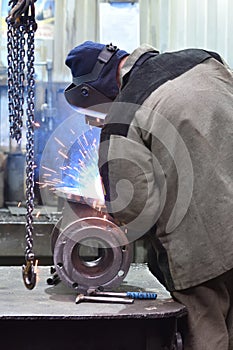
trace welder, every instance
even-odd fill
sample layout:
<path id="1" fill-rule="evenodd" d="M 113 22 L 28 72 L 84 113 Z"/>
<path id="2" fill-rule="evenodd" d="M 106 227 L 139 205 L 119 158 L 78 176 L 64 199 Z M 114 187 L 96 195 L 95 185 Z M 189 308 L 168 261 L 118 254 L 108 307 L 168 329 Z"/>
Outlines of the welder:
<path id="1" fill-rule="evenodd" d="M 188 311 L 187 328 L 183 330 L 184 350 L 233 350 L 233 163 L 233 76 L 229 67 L 218 53 L 201 49 L 186 49 L 178 51 L 161 53 L 145 43 L 130 54 L 111 44 L 107 45 L 87 41 L 71 50 L 67 56 L 66 63 L 71 70 L 73 78 L 72 84 L 66 88 L 65 95 L 68 102 L 79 109 L 96 110 L 102 106 L 106 113 L 101 134 L 99 153 L 99 169 L 104 189 L 106 206 L 109 213 L 120 226 L 126 228 L 131 242 L 142 236 L 150 237 L 151 245 L 148 251 L 148 264 L 150 269 L 171 294 L 173 298 L 186 306 Z"/>

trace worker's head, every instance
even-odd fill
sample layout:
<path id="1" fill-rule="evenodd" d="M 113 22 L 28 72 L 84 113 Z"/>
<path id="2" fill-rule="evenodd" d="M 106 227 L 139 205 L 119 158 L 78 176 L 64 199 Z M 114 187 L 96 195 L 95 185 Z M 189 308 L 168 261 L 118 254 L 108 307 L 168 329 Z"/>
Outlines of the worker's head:
<path id="1" fill-rule="evenodd" d="M 104 45 L 99 43 L 95 43 L 91 41 L 87 41 L 71 50 L 66 59 L 65 63 L 71 70 L 73 78 L 73 83 L 66 88 L 65 92 L 65 96 L 68 102 L 74 107 L 86 108 L 94 105 L 113 101 L 116 97 L 119 91 L 119 88 L 117 82 L 117 72 L 119 64 L 123 58 L 127 56 L 128 52 L 119 49 L 111 44 L 109 45 Z"/>

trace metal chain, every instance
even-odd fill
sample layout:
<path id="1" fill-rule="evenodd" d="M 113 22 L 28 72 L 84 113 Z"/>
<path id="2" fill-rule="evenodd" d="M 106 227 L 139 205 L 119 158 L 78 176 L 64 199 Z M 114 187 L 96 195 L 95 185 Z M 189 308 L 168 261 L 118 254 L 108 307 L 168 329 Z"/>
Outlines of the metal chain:
<path id="1" fill-rule="evenodd" d="M 24 25 L 20 25 L 17 29 L 17 39 L 18 37 L 17 45 L 17 106 L 15 106 L 16 110 L 17 110 L 16 129 L 19 133 L 15 136 L 17 141 L 21 140 L 22 136 L 23 119 L 24 111 L 24 88 L 25 76 L 24 72 L 25 66 L 25 27 Z"/>
<path id="2" fill-rule="evenodd" d="M 19 66 L 19 57 L 17 51 L 18 51 L 19 43 L 18 28 L 15 28 L 14 39 L 13 54 L 12 52 L 14 63 L 14 75 L 13 73 L 14 81 L 14 95 L 13 104 L 14 108 L 13 129 L 12 136 L 17 140 L 15 141 L 20 142 L 22 135 L 22 130 L 21 132 L 22 126 L 22 120 L 19 119 L 19 82 L 18 78 Z"/>
<path id="3" fill-rule="evenodd" d="M 33 27 L 34 23 L 29 23 L 27 30 L 28 35 L 27 40 L 27 112 L 27 119 L 26 123 L 27 129 L 26 136 L 27 140 L 26 149 L 26 173 L 27 177 L 26 182 L 26 191 L 27 209 L 26 240 L 27 244 L 26 251 L 26 259 L 30 260 L 34 259 L 34 255 L 32 251 L 33 245 L 33 241 L 32 237 L 33 233 L 33 215 L 32 215 L 34 208 L 34 99 L 35 95 L 34 91 L 35 89 L 34 72 L 34 29 Z"/>
<path id="4" fill-rule="evenodd" d="M 25 43 L 24 34 L 24 27 L 22 26 L 15 28 L 12 25 L 8 24 L 8 46 L 7 44 L 8 52 L 8 91 L 9 111 L 10 133 L 11 137 L 18 142 L 20 142 L 22 135 L 23 118 L 24 90 L 24 65 L 25 67 L 24 58 L 25 54 L 24 47 Z"/>
<path id="5" fill-rule="evenodd" d="M 33 246 L 33 221 L 34 199 L 34 97 L 35 99 L 34 60 L 35 53 L 34 40 L 35 33 L 37 26 L 35 20 L 35 13 L 34 2 L 37 0 L 18 0 L 20 1 L 11 0 L 8 4 L 14 4 L 7 19 L 8 27 L 8 92 L 9 110 L 10 132 L 11 137 L 20 142 L 22 137 L 22 133 L 24 109 L 24 95 L 25 91 L 24 84 L 26 83 L 27 88 L 26 127 L 26 202 L 27 209 L 26 218 L 26 244 L 25 253 L 26 265 L 23 265 L 23 277 L 25 285 L 29 289 L 33 289 L 36 283 L 36 275 L 33 264 L 34 259 Z M 25 45 L 26 43 L 25 36 L 27 36 L 27 48 L 26 79 L 25 76 Z"/>
<path id="6" fill-rule="evenodd" d="M 15 138 L 16 134 L 16 127 L 15 120 L 16 118 L 14 104 L 15 106 L 14 100 L 16 93 L 15 89 L 16 77 L 16 73 L 17 69 L 16 66 L 16 62 L 14 53 L 16 52 L 17 48 L 15 48 L 16 37 L 15 30 L 11 23 L 8 22 L 8 34 L 7 32 L 8 40 L 7 46 L 8 54 L 8 102 L 9 116 L 10 130 L 10 134 L 12 138 Z"/>

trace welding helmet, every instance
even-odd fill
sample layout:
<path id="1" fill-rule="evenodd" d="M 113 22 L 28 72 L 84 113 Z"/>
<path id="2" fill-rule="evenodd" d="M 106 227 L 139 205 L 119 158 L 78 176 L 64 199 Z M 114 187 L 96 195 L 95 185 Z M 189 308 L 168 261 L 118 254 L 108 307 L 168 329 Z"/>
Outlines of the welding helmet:
<path id="1" fill-rule="evenodd" d="M 66 59 L 65 63 L 71 70 L 73 78 L 73 82 L 65 89 L 65 97 L 70 105 L 79 111 L 83 112 L 83 109 L 88 109 L 89 113 L 93 106 L 98 105 L 98 112 L 101 104 L 109 103 L 106 106 L 115 99 L 118 94 L 119 90 L 117 83 L 117 72 L 118 66 L 122 58 L 130 54 L 125 51 L 119 49 L 111 44 L 107 45 L 91 42 L 93 41 L 87 41 L 71 50 Z M 103 110 L 100 112 L 107 113 L 103 104 Z"/>

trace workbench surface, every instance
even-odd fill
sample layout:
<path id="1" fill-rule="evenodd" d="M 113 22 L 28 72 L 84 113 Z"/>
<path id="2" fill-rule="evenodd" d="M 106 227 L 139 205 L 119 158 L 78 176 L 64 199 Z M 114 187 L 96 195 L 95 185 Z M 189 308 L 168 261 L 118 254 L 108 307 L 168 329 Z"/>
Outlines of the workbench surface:
<path id="1" fill-rule="evenodd" d="M 22 278 L 22 270 L 21 266 L 9 266 L 0 267 L 0 320 L 13 320 L 36 319 L 40 320 L 47 319 L 60 319 L 65 320 L 80 319 L 123 319 L 136 318 L 134 319 L 179 317 L 185 314 L 185 308 L 180 304 L 175 302 L 171 299 L 170 295 L 165 289 L 150 272 L 146 264 L 132 264 L 126 277 L 121 286 L 115 291 L 147 291 L 156 292 L 158 296 L 157 300 L 135 300 L 133 304 L 119 304 L 103 303 L 83 302 L 79 304 L 75 304 L 76 295 L 75 291 L 66 286 L 61 282 L 57 285 L 53 286 L 47 285 L 47 280 L 50 276 L 50 266 L 38 266 L 38 279 L 36 287 L 32 290 L 28 290 L 24 285 Z"/>

